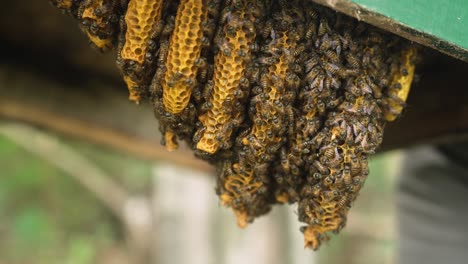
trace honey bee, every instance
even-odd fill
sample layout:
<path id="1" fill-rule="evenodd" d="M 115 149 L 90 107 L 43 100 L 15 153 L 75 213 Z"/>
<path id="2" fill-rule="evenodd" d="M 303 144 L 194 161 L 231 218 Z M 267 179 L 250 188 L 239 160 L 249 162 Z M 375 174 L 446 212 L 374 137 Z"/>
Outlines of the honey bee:
<path id="1" fill-rule="evenodd" d="M 320 18 L 320 24 L 319 22 L 318 32 L 317 32 L 319 37 L 325 36 L 324 35 L 328 32 L 330 32 L 330 28 L 328 24 L 328 21 L 324 18 Z"/>
<path id="2" fill-rule="evenodd" d="M 325 191 L 324 194 L 324 198 L 328 200 L 332 200 L 336 198 L 337 196 L 338 198 L 339 192 L 336 190 L 332 190 L 330 191 Z"/>
<path id="3" fill-rule="evenodd" d="M 208 1 L 206 6 L 208 15 L 213 18 L 217 17 L 219 15 L 220 11 L 221 4 L 222 0 L 210 0 Z"/>
<path id="4" fill-rule="evenodd" d="M 328 167 L 329 166 L 333 168 L 339 166 L 343 161 L 343 157 L 337 153 L 335 153 L 334 157 L 330 159 L 327 160 Z"/>
<path id="5" fill-rule="evenodd" d="M 331 63 L 335 64 L 339 64 L 340 62 L 339 54 L 336 51 L 332 50 L 328 50 L 324 53 L 325 55 L 331 62 Z"/>
<path id="6" fill-rule="evenodd" d="M 316 34 L 316 28 L 314 24 L 312 24 L 308 26 L 307 29 L 306 34 L 305 32 L 305 37 L 304 37 L 306 41 L 309 41 L 313 39 L 313 38 Z"/>
<path id="7" fill-rule="evenodd" d="M 352 182 L 352 178 L 350 166 L 347 164 L 345 164 L 343 171 L 343 179 L 346 186 L 351 186 Z"/>
<path id="8" fill-rule="evenodd" d="M 158 53 L 159 54 L 157 62 L 158 62 L 158 64 L 162 66 L 166 60 L 167 55 L 169 47 L 169 40 L 162 40 L 160 43 L 160 45 Z"/>
<path id="9" fill-rule="evenodd" d="M 340 70 L 340 66 L 332 63 L 324 63 L 324 65 L 323 66 L 328 75 L 334 75 Z"/>
<path id="10" fill-rule="evenodd" d="M 322 74 L 317 75 L 313 80 L 310 80 L 309 77 L 309 73 L 306 77 L 305 81 L 309 82 L 311 89 L 317 89 L 317 91 L 323 91 L 324 87 L 324 83 L 326 76 Z"/>
<path id="11" fill-rule="evenodd" d="M 317 197 L 319 196 L 322 189 L 322 188 L 321 184 L 318 183 L 316 184 L 312 187 L 312 193 L 313 197 Z"/>
<path id="12" fill-rule="evenodd" d="M 309 73 L 314 69 L 316 69 L 316 71 L 318 71 L 318 67 L 314 67 L 319 64 L 320 58 L 315 54 L 313 54 L 305 63 L 305 70 L 308 74 Z M 314 77 L 309 77 L 312 78 Z"/>
<path id="13" fill-rule="evenodd" d="M 261 65 L 270 66 L 268 65 L 276 64 L 278 62 L 278 58 L 272 57 L 261 57 L 257 59 L 257 62 Z"/>
<path id="14" fill-rule="evenodd" d="M 329 187 L 333 185 L 334 181 L 334 178 L 330 175 L 328 176 L 326 176 L 323 180 L 323 184 L 325 187 Z"/>
<path id="15" fill-rule="evenodd" d="M 339 208 L 343 208 L 348 202 L 348 200 L 349 200 L 347 195 L 343 195 L 345 196 L 341 197 L 337 203 L 337 205 Z"/>
<path id="16" fill-rule="evenodd" d="M 334 185 L 335 183 L 336 188 L 341 189 L 343 189 L 345 186 L 344 182 L 343 175 L 342 173 L 337 173 L 335 176 L 335 180 Z"/>
<path id="17" fill-rule="evenodd" d="M 366 155 L 363 155 L 362 154 L 360 163 L 361 167 L 361 174 L 365 176 L 367 176 L 369 172 L 368 166 L 368 162 L 367 157 Z"/>

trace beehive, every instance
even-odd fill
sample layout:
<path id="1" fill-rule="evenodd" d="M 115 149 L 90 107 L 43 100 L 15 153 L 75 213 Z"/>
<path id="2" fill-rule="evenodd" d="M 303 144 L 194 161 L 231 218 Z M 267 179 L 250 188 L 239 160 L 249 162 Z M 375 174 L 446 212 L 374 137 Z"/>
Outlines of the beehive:
<path id="1" fill-rule="evenodd" d="M 249 1 L 245 0 L 196 0 L 166 1 L 130 0 L 128 5 L 108 0 L 84 1 L 51 1 L 80 20 L 94 23 L 101 34 L 86 31 L 97 47 L 104 47 L 118 39 L 118 64 L 130 91 L 130 100 L 141 101 L 147 94 L 153 104 L 166 147 L 171 151 L 176 149 L 180 140 L 185 140 L 197 156 L 213 164 L 218 170 L 216 191 L 223 205 L 233 208 L 239 226 L 244 227 L 270 210 L 272 205 L 284 203 L 296 204 L 299 221 L 303 223 L 304 245 L 317 250 L 331 232 L 338 232 L 345 226 L 347 214 L 368 175 L 368 156 L 373 154 L 382 141 L 385 122 L 395 120 L 402 112 L 414 75 L 418 48 L 396 37 L 315 4 L 310 0 Z M 116 30 L 106 24 L 111 15 L 119 17 L 122 22 Z M 113 7 L 106 13 L 95 12 L 99 6 Z"/>

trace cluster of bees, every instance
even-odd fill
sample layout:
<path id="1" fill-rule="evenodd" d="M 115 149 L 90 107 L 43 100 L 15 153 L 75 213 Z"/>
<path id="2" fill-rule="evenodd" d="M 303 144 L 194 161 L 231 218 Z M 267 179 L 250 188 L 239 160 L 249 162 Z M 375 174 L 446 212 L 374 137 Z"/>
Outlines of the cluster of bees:
<path id="1" fill-rule="evenodd" d="M 117 63 L 130 92 L 130 100 L 137 102 L 147 98 L 153 104 L 164 138 L 163 142 L 169 150 L 176 150 L 179 141 L 187 141 L 197 156 L 213 164 L 218 170 L 217 192 L 222 204 L 233 209 L 240 226 L 245 226 L 259 216 L 268 212 L 273 204 L 281 203 L 297 204 L 299 220 L 305 224 L 301 230 L 304 234 L 305 246 L 316 250 L 328 237 L 327 233 L 340 231 L 345 225 L 347 213 L 368 175 L 368 157 L 381 144 L 385 123 L 398 117 L 403 109 L 413 77 L 417 49 L 403 40 L 306 0 L 187 0 L 173 1 L 151 0 L 50 0 L 54 5 L 75 17 L 94 45 L 101 50 L 117 49 Z"/>

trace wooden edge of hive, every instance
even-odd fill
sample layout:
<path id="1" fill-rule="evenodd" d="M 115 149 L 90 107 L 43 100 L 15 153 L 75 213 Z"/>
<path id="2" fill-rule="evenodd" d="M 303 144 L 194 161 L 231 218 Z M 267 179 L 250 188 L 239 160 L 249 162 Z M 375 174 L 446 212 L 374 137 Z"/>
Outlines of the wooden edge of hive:
<path id="1" fill-rule="evenodd" d="M 312 0 L 321 5 L 328 7 L 364 22 L 368 23 L 372 25 L 400 36 L 420 44 L 434 49 L 463 61 L 468 62 L 468 49 L 457 45 L 434 35 L 417 29 L 399 22 L 389 17 L 366 8 L 348 0 Z"/>

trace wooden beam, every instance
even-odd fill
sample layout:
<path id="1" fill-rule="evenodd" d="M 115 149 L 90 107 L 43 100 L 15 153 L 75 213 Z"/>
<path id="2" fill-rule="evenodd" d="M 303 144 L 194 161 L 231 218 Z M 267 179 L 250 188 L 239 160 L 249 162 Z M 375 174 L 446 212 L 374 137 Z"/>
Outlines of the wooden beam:
<path id="1" fill-rule="evenodd" d="M 336 0 L 312 0 L 318 3 L 326 6 L 370 24 L 418 43 L 435 49 L 461 60 L 468 61 L 468 36 L 467 32 L 468 24 L 468 2 L 464 0 L 454 0 L 452 1 L 440 0 Z"/>

